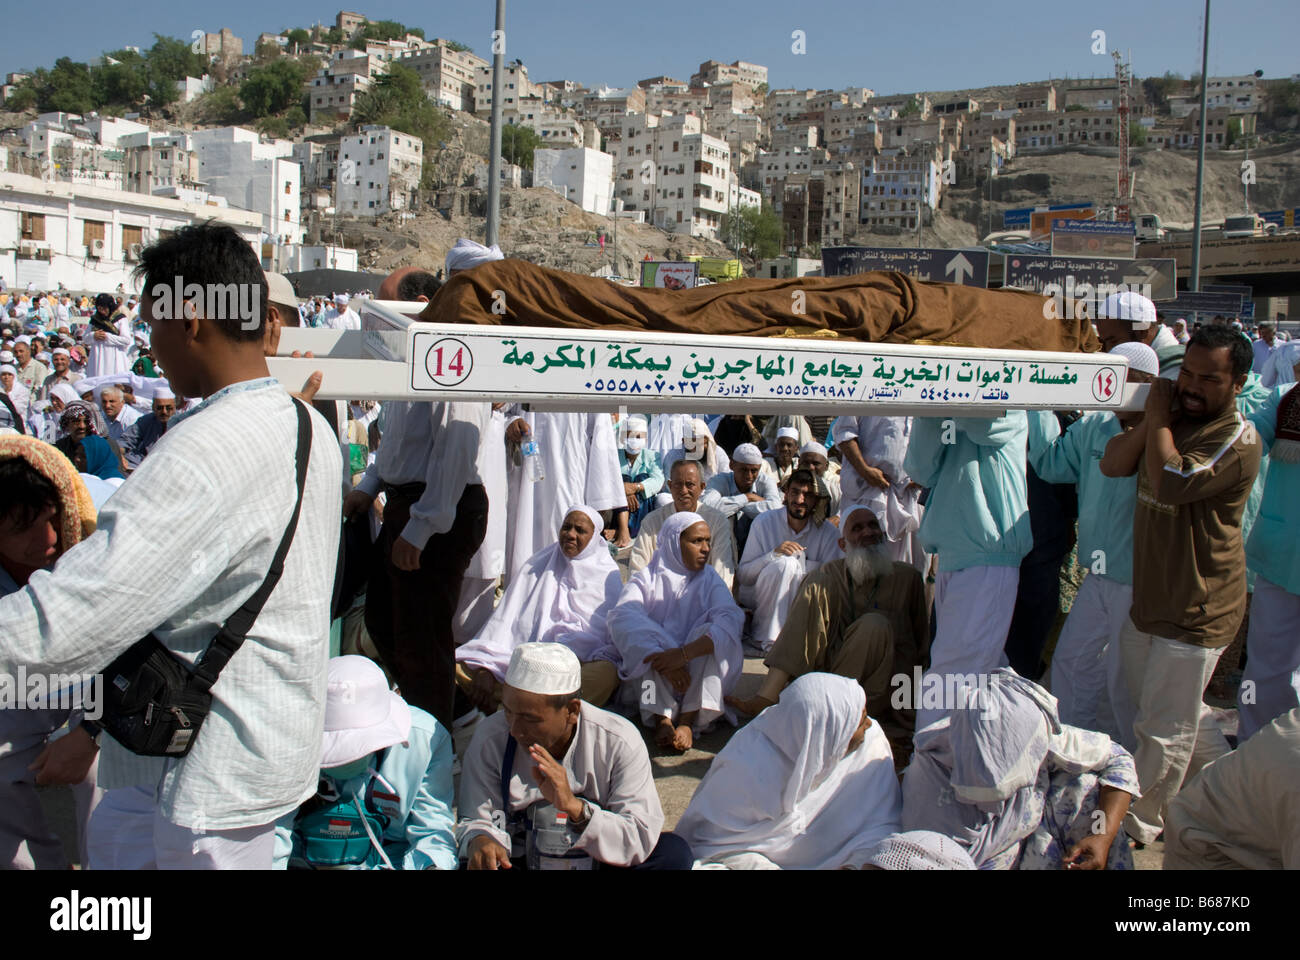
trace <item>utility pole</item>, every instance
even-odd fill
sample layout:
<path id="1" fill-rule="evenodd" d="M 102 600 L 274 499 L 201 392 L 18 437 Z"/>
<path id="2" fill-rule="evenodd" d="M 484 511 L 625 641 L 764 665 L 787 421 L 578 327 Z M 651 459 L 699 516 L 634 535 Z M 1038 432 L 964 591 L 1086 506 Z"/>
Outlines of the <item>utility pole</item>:
<path id="1" fill-rule="evenodd" d="M 503 85 L 505 37 L 505 0 L 496 0 L 496 27 L 493 37 L 493 74 L 490 124 L 489 176 L 486 229 L 486 246 L 497 244 L 499 228 L 502 131 Z"/>
<path id="2" fill-rule="evenodd" d="M 1202 211 L 1207 122 L 1208 62 L 1208 48 L 1210 5 L 1210 0 L 1206 0 L 1205 5 L 1201 77 L 1200 78 L 1201 87 L 1197 170 L 1195 199 L 1194 226 L 1191 255 L 1191 274 L 1189 284 L 1191 292 L 1199 292 L 1200 268 L 1200 255 L 1202 224 Z"/>

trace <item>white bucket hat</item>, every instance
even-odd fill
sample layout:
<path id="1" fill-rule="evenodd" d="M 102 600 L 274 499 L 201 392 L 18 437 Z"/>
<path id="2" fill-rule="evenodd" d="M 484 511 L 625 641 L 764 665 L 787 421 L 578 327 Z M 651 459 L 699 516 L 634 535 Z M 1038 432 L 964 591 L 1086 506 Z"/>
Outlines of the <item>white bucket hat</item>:
<path id="1" fill-rule="evenodd" d="M 321 767 L 330 768 L 350 763 L 378 750 L 407 741 L 411 725 L 411 709 L 404 700 L 391 690 L 381 669 L 367 657 L 348 655 L 329 660 Z"/>

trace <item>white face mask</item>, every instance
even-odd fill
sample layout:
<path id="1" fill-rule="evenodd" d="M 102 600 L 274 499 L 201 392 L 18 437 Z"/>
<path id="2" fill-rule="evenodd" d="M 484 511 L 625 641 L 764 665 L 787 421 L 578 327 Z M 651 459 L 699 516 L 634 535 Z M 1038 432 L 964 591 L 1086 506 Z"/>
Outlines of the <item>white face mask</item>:
<path id="1" fill-rule="evenodd" d="M 627 453 L 634 456 L 639 454 L 645 447 L 645 437 L 628 437 L 625 441 L 625 449 Z"/>

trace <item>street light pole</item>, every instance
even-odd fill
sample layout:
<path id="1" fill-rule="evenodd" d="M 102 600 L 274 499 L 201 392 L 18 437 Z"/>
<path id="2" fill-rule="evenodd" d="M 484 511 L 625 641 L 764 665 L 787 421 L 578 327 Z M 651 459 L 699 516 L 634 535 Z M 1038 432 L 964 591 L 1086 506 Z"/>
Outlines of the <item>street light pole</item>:
<path id="1" fill-rule="evenodd" d="M 486 245 L 491 246 L 497 243 L 499 229 L 502 127 L 504 57 L 505 39 L 505 0 L 496 0 L 496 30 L 493 36 L 494 44 L 492 95 L 490 122 L 490 146 L 486 233 Z"/>
<path id="2" fill-rule="evenodd" d="M 1189 284 L 1191 293 L 1199 291 L 1200 269 L 1200 256 L 1202 225 L 1202 210 L 1207 123 L 1208 61 L 1208 49 L 1210 0 L 1206 0 L 1205 5 L 1202 67 L 1200 80 L 1201 87 L 1197 175 L 1196 180 L 1194 226 L 1191 255 L 1191 274 Z"/>

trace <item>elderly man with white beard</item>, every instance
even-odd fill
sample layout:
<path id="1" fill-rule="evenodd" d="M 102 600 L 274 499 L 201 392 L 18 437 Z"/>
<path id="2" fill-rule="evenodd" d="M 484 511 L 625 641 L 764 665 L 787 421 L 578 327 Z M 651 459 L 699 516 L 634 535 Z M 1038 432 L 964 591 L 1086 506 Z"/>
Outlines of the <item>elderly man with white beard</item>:
<path id="1" fill-rule="evenodd" d="M 921 574 L 912 565 L 894 562 L 877 518 L 869 508 L 854 504 L 842 512 L 840 547 L 846 556 L 827 563 L 803 578 L 780 633 L 764 661 L 769 671 L 756 696 L 746 699 L 728 698 L 729 705 L 752 716 L 778 701 L 782 690 L 795 679 L 814 670 L 855 678 L 865 689 L 868 713 L 881 722 L 893 748 L 897 765 L 905 763 L 915 719 L 911 703 L 896 708 L 891 702 L 891 677 L 909 677 L 926 660 L 929 636 L 928 611 Z"/>

